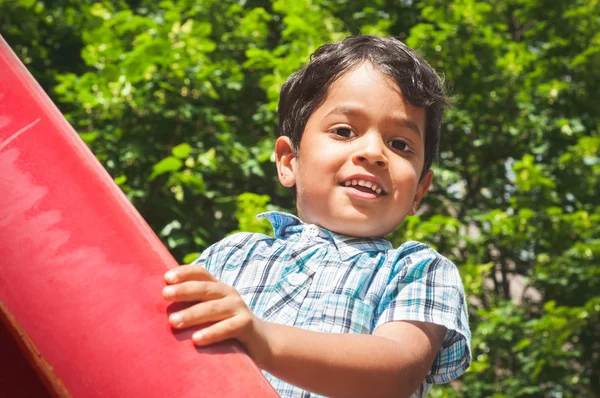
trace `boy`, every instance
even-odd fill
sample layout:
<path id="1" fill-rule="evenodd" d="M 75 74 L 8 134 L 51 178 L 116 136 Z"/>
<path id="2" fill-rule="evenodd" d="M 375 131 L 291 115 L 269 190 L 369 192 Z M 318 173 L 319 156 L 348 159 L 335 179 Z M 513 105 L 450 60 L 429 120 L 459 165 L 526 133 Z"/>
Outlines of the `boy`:
<path id="1" fill-rule="evenodd" d="M 194 343 L 201 346 L 231 338 L 239 340 L 276 389 L 284 397 L 338 396 L 345 397 L 425 396 L 432 383 L 446 382 L 459 376 L 470 364 L 469 330 L 464 292 L 456 266 L 426 245 L 410 241 L 395 250 L 383 237 L 400 225 L 406 215 L 413 215 L 432 181 L 431 165 L 437 151 L 441 119 L 446 99 L 440 79 L 424 60 L 397 39 L 358 35 L 317 49 L 308 65 L 291 76 L 280 91 L 280 134 L 275 147 L 277 171 L 280 182 L 296 191 L 298 217 L 276 212 L 263 214 L 273 225 L 275 237 L 246 233 L 232 235 L 207 249 L 194 265 L 183 266 L 166 273 L 165 299 L 177 302 L 201 302 L 168 317 L 175 329 L 210 322 L 215 323 L 193 334 Z"/>

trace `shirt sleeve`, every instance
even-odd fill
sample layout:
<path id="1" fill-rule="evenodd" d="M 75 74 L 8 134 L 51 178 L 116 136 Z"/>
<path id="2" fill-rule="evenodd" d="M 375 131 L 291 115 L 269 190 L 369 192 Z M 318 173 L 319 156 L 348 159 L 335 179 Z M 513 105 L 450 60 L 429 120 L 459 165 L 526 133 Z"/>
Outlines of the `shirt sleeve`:
<path id="1" fill-rule="evenodd" d="M 460 376 L 469 366 L 471 361 L 470 334 L 466 301 L 463 287 L 458 270 L 454 264 L 431 249 L 426 249 L 411 254 L 399 261 L 396 273 L 387 286 L 376 311 L 376 327 L 391 321 L 416 321 L 432 323 L 446 327 L 447 331 L 441 348 L 426 379 L 426 383 L 445 383 Z"/>

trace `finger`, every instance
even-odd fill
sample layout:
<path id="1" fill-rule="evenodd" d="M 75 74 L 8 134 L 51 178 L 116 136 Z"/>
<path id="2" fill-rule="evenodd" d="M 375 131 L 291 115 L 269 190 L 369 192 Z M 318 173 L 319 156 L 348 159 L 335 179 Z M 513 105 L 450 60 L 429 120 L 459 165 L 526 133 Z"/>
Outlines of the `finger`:
<path id="1" fill-rule="evenodd" d="M 166 272 L 164 276 L 166 282 L 170 284 L 184 282 L 182 281 L 196 280 L 200 281 L 204 280 L 209 281 L 216 281 L 218 280 L 203 267 L 198 265 L 191 264 L 189 265 L 183 265 L 172 269 Z"/>
<path id="2" fill-rule="evenodd" d="M 231 317 L 235 314 L 236 308 L 231 299 L 227 298 L 222 298 L 224 299 L 213 300 L 196 304 L 189 307 L 183 310 L 173 313 L 169 317 L 169 321 L 173 328 L 184 328 L 211 322 L 220 321 Z"/>
<path id="3" fill-rule="evenodd" d="M 218 282 L 194 281 L 188 281 L 171 285 L 165 286 L 162 292 L 165 299 L 175 302 L 198 301 L 205 301 L 218 299 L 227 295 L 229 291 L 229 287 L 228 286 Z"/>
<path id="4" fill-rule="evenodd" d="M 234 317 L 223 320 L 196 332 L 192 335 L 192 339 L 195 344 L 199 346 L 204 346 L 230 339 L 234 339 L 238 337 L 246 326 L 248 322 L 242 314 Z"/>

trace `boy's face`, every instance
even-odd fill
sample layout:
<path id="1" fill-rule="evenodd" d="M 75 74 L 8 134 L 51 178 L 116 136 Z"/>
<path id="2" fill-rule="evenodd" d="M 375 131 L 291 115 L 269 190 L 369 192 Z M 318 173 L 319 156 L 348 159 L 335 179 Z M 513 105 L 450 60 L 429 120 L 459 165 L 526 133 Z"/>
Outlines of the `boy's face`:
<path id="1" fill-rule="evenodd" d="M 400 89 L 391 79 L 377 71 L 370 63 L 364 63 L 357 68 L 346 73 L 331 85 L 324 103 L 313 112 L 308 121 L 301 140 L 298 156 L 294 154 L 288 137 L 280 137 L 275 145 L 279 178 L 283 185 L 289 187 L 296 186 L 298 215 L 304 222 L 318 225 L 335 232 L 356 237 L 372 237 L 385 235 L 393 231 L 404 219 L 407 214 L 413 214 L 418 204 L 429 187 L 433 175 L 431 171 L 419 182 L 424 163 L 425 147 L 425 109 L 415 107 L 403 99 Z"/>

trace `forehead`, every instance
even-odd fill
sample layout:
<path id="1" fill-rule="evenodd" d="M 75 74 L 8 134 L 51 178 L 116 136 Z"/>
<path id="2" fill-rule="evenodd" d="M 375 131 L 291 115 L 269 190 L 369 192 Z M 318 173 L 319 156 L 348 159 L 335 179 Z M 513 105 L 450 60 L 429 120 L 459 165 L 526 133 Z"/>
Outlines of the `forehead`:
<path id="1" fill-rule="evenodd" d="M 415 106 L 405 99 L 400 88 L 392 78 L 382 73 L 369 63 L 366 62 L 346 72 L 331 84 L 324 101 L 315 111 L 313 116 L 322 118 L 336 109 L 343 111 L 348 114 L 362 115 L 374 119 L 392 118 L 402 120 L 407 120 L 415 124 L 421 132 L 425 132 L 425 109 Z"/>

